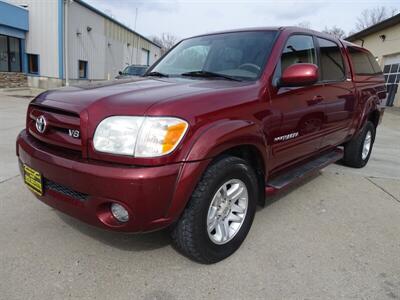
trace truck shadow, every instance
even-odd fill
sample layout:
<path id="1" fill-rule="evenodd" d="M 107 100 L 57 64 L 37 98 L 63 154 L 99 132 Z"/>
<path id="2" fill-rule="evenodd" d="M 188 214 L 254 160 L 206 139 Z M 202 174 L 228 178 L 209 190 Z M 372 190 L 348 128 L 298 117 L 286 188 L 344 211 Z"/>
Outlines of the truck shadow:
<path id="1" fill-rule="evenodd" d="M 55 210 L 54 211 L 65 224 L 64 227 L 69 226 L 81 233 L 106 245 L 111 246 L 126 251 L 146 251 L 158 249 L 169 246 L 174 247 L 168 231 L 168 229 L 147 233 L 132 234 L 126 233 L 108 231 L 89 225 L 69 216 Z M 266 198 L 265 207 L 257 206 L 257 211 L 265 209 L 270 205 L 286 196 L 300 186 L 304 185 L 311 181 L 320 175 L 322 172 L 317 172 L 294 184 L 285 190 L 274 196 Z"/>
<path id="2" fill-rule="evenodd" d="M 171 245 L 172 243 L 167 228 L 159 231 L 147 233 L 133 234 L 109 231 L 94 227 L 54 210 L 61 220 L 65 223 L 64 227 L 69 226 L 81 233 L 104 244 L 126 251 L 136 251 L 138 252 L 159 249 Z"/>
<path id="3" fill-rule="evenodd" d="M 257 206 L 257 212 L 267 208 L 269 206 L 283 198 L 297 189 L 301 186 L 305 185 L 321 175 L 322 173 L 320 169 L 319 171 L 312 174 L 303 179 L 302 179 L 295 183 L 290 186 L 284 190 L 273 196 L 267 196 L 265 200 L 265 205 L 263 206 Z M 257 213 L 256 216 L 257 218 Z"/>

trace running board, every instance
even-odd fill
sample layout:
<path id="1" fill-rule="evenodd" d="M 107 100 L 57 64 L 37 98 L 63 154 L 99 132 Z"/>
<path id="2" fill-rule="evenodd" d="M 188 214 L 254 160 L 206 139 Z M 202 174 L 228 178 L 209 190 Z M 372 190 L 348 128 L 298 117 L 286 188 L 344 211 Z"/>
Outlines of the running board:
<path id="1" fill-rule="evenodd" d="M 343 150 L 337 148 L 337 149 L 316 158 L 292 169 L 286 173 L 279 175 L 266 183 L 265 192 L 266 196 L 271 196 L 285 189 L 295 183 L 300 181 L 317 172 L 323 168 L 343 158 Z"/>

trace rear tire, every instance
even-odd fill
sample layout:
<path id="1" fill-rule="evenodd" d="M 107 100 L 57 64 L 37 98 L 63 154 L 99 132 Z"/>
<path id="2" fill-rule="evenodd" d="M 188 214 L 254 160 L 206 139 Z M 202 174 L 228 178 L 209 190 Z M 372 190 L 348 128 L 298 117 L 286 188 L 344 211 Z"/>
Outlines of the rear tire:
<path id="1" fill-rule="evenodd" d="M 356 168 L 360 168 L 364 167 L 367 163 L 370 157 L 375 138 L 376 129 L 373 123 L 368 120 L 361 132 L 346 144 L 344 146 L 344 156 L 343 161 L 345 165 Z"/>
<path id="2" fill-rule="evenodd" d="M 218 262 L 233 254 L 240 246 L 249 232 L 255 214 L 257 199 L 257 179 L 253 170 L 245 160 L 235 157 L 225 157 L 218 160 L 208 167 L 194 191 L 188 204 L 181 217 L 172 230 L 172 238 L 179 251 L 191 259 L 204 264 L 210 264 Z"/>

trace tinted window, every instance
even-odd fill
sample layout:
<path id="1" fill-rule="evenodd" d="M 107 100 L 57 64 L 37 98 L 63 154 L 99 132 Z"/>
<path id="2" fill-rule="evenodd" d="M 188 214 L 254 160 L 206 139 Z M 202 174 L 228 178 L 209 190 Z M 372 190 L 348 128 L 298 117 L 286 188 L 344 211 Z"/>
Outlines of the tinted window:
<path id="1" fill-rule="evenodd" d="M 400 64 L 393 64 L 392 66 L 391 64 L 391 68 L 390 72 L 392 73 L 396 73 L 398 71 L 399 65 Z"/>
<path id="2" fill-rule="evenodd" d="M 315 49 L 312 36 L 300 35 L 292 35 L 287 41 L 281 57 L 281 73 L 283 73 L 285 69 L 291 65 L 299 63 L 311 63 L 316 64 Z"/>
<path id="3" fill-rule="evenodd" d="M 4 36 L 0 35 L 0 70 L 1 72 L 6 71 L 8 71 L 8 40 L 6 36 Z"/>
<path id="4" fill-rule="evenodd" d="M 27 54 L 28 66 L 28 73 L 33 74 L 38 74 L 39 72 L 39 59 L 38 55 L 32 54 Z"/>
<path id="5" fill-rule="evenodd" d="M 79 69 L 78 71 L 79 79 L 87 79 L 87 61 L 85 61 L 79 60 L 78 63 Z"/>
<path id="6" fill-rule="evenodd" d="M 209 35 L 191 38 L 183 41 L 168 53 L 151 71 L 160 72 L 168 75 L 172 77 L 179 76 L 184 73 L 201 71 L 218 73 L 242 80 L 254 80 L 258 78 L 262 72 L 267 58 L 273 45 L 276 32 L 272 31 L 256 31 L 252 32 L 239 32 Z"/>
<path id="7" fill-rule="evenodd" d="M 10 67 L 10 71 L 13 72 L 20 72 L 21 70 L 21 65 L 20 46 L 20 40 L 16 38 L 9 37 L 9 51 Z"/>
<path id="8" fill-rule="evenodd" d="M 339 81 L 343 80 L 345 76 L 345 72 L 343 60 L 340 49 L 337 44 L 331 41 L 321 38 L 317 38 L 319 44 L 320 50 L 320 67 L 321 79 L 324 81 Z"/>
<path id="9" fill-rule="evenodd" d="M 140 67 L 132 66 L 128 66 L 121 72 L 125 75 L 142 76 L 146 72 L 147 68 L 148 67 Z"/>
<path id="10" fill-rule="evenodd" d="M 21 72 L 21 62 L 20 43 L 20 39 L 0 35 L 0 71 L 11 72 Z"/>
<path id="11" fill-rule="evenodd" d="M 389 73 L 391 69 L 391 65 L 385 65 L 384 67 L 384 71 L 382 72 L 386 73 Z"/>
<path id="12" fill-rule="evenodd" d="M 372 75 L 377 74 L 382 72 L 376 60 L 369 52 L 359 49 L 352 47 L 348 47 L 349 51 L 350 57 L 351 58 L 354 70 L 354 73 L 358 75 Z"/>

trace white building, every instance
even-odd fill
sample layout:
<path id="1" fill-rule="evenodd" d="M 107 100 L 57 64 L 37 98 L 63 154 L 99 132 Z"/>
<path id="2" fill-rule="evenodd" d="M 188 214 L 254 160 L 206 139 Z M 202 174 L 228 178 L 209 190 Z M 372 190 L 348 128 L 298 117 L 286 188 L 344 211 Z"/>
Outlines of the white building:
<path id="1" fill-rule="evenodd" d="M 21 38 L 21 49 L 20 53 L 21 71 L 27 74 L 29 85 L 34 87 L 49 88 L 60 86 L 67 83 L 74 83 L 82 81 L 113 79 L 121 69 L 131 64 L 152 65 L 161 55 L 161 50 L 158 45 L 107 15 L 81 0 L 50 0 L 46 1 L 30 0 L 0 0 L 0 4 L 11 6 L 22 6 L 28 13 L 28 29 L 25 28 L 25 39 Z M 2 16 L 0 11 L 0 30 L 2 25 Z M 6 29 L 8 24 L 3 24 Z"/>

